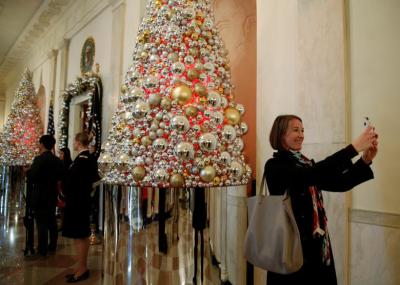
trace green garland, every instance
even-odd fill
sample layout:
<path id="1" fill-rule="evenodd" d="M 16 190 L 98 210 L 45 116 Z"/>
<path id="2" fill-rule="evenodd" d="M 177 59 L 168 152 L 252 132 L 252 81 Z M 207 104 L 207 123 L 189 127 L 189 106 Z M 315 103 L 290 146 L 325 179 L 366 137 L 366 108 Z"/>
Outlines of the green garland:
<path id="1" fill-rule="evenodd" d="M 73 84 L 69 84 L 63 95 L 63 102 L 61 106 L 58 129 L 59 131 L 59 148 L 68 147 L 68 138 L 69 116 L 71 99 L 76 96 L 82 95 L 83 93 L 87 93 L 90 97 L 87 111 L 88 125 L 86 126 L 89 132 L 93 136 L 92 143 L 96 149 L 95 154 L 96 158 L 99 156 L 101 147 L 101 114 L 102 86 L 101 79 L 97 74 L 89 73 L 85 73 L 82 77 L 78 77 Z"/>

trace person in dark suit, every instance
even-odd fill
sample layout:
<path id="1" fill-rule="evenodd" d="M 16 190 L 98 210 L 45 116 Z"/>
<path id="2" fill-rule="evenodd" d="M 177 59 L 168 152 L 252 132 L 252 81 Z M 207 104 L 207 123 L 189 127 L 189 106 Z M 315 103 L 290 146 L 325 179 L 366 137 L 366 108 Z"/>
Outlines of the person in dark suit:
<path id="1" fill-rule="evenodd" d="M 377 134 L 372 126 L 368 127 L 349 145 L 323 160 L 317 163 L 307 158 L 300 152 L 304 138 L 304 130 L 302 121 L 297 115 L 281 115 L 276 118 L 271 130 L 270 141 L 272 148 L 276 150 L 272 158 L 267 161 L 264 169 L 269 190 L 271 195 L 283 195 L 287 189 L 291 198 L 292 207 L 299 230 L 302 244 L 304 263 L 301 269 L 295 273 L 284 275 L 272 272 L 267 272 L 267 285 L 313 284 L 336 285 L 337 281 L 334 263 L 321 190 L 336 192 L 342 192 L 347 191 L 359 184 L 373 178 L 373 173 L 370 166 L 377 153 Z M 362 152 L 362 156 L 354 164 L 351 159 Z"/>
<path id="2" fill-rule="evenodd" d="M 63 178 L 60 184 L 59 185 L 57 201 L 58 213 L 60 214 L 60 218 L 61 222 L 59 231 L 60 230 L 61 230 L 63 226 L 64 217 L 65 199 L 64 191 L 65 186 L 65 174 Z M 59 157 L 63 164 L 64 168 L 64 175 L 65 173 L 66 174 L 69 168 L 72 163 L 71 153 L 68 147 L 64 147 L 60 149 L 59 150 Z"/>
<path id="3" fill-rule="evenodd" d="M 98 178 L 97 164 L 90 155 L 88 147 L 89 145 L 89 136 L 85 133 L 79 133 L 75 136 L 74 145 L 74 149 L 79 153 L 67 172 L 65 182 L 65 194 L 66 198 L 63 228 L 63 236 L 74 239 L 77 255 L 78 253 L 78 266 L 74 272 L 66 276 L 68 283 L 73 283 L 89 278 L 89 271 L 87 267 L 87 259 L 89 246 L 90 226 L 90 196 L 92 189 L 92 185 Z"/>
<path id="4" fill-rule="evenodd" d="M 56 218 L 56 206 L 58 190 L 57 185 L 61 180 L 63 175 L 63 167 L 60 159 L 53 154 L 52 150 L 56 142 L 53 136 L 49 135 L 43 135 L 39 141 L 40 155 L 35 158 L 30 169 L 27 171 L 28 180 L 33 183 L 32 204 L 37 227 L 38 237 L 38 255 L 46 256 L 48 252 L 55 252 L 57 245 L 58 234 Z M 48 244 L 48 238 L 50 235 L 50 241 Z"/>

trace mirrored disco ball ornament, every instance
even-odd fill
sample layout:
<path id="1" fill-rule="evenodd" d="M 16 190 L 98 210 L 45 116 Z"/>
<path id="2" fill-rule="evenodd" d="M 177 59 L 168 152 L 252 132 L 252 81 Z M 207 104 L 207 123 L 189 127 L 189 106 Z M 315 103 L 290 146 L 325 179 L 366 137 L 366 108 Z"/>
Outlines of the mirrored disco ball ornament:
<path id="1" fill-rule="evenodd" d="M 217 144 L 217 140 L 216 136 L 212 133 L 206 133 L 202 135 L 201 134 L 199 141 L 200 148 L 204 151 L 211 152 L 215 150 Z"/>

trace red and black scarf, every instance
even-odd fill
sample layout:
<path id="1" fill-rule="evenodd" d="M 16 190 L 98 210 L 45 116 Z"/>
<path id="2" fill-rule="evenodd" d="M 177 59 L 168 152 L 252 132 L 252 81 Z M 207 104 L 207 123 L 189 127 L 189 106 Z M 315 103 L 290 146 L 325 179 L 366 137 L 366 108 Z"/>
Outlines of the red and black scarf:
<path id="1" fill-rule="evenodd" d="M 323 203 L 322 191 L 318 190 L 316 186 L 309 186 L 309 191 L 312 199 L 313 207 L 313 237 L 316 239 L 321 239 L 322 242 L 321 249 L 322 262 L 328 266 L 331 264 L 331 248 L 328 230 L 327 223 L 327 219 Z M 292 152 L 297 161 L 306 167 L 312 166 L 313 162 L 299 152 Z"/>

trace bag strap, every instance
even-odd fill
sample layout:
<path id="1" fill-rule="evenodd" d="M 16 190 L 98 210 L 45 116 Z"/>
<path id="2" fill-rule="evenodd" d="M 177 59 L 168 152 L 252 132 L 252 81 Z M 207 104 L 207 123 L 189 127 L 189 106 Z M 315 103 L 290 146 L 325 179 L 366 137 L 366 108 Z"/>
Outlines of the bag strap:
<path id="1" fill-rule="evenodd" d="M 262 196 L 266 196 L 266 193 L 269 197 L 270 194 L 267 183 L 266 182 L 266 175 L 265 171 L 264 171 L 260 187 L 259 195 Z"/>
<path id="2" fill-rule="evenodd" d="M 271 195 L 269 190 L 268 185 L 266 181 L 266 175 L 265 171 L 264 171 L 260 187 L 259 195 L 261 198 L 267 195 L 269 196 Z M 289 189 L 286 189 L 284 193 L 285 198 L 286 197 L 289 196 Z"/>

